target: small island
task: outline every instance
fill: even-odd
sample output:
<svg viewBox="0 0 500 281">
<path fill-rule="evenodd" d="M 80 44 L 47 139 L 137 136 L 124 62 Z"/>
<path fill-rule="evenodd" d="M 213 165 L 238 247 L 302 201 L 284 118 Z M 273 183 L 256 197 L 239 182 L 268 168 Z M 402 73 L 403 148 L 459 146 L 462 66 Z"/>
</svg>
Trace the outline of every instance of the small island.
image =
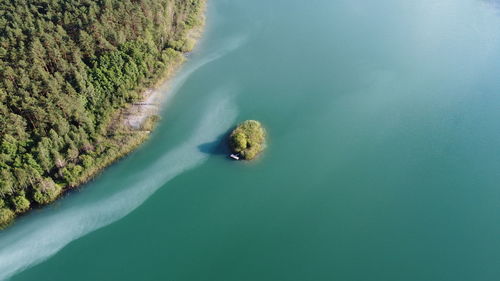
<svg viewBox="0 0 500 281">
<path fill-rule="evenodd" d="M 230 156 L 234 159 L 239 160 L 239 158 L 246 160 L 251 160 L 255 158 L 258 154 L 262 152 L 265 146 L 265 140 L 266 134 L 264 129 L 260 122 L 253 120 L 247 120 L 238 125 L 232 132 L 229 138 L 229 144 L 233 154 Z"/>
</svg>

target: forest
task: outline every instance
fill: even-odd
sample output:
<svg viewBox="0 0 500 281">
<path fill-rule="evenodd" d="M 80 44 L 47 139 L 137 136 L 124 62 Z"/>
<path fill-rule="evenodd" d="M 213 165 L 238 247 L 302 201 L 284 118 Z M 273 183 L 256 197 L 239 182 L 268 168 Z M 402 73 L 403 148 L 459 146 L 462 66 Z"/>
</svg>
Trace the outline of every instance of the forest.
<svg viewBox="0 0 500 281">
<path fill-rule="evenodd" d="M 193 48 L 192 29 L 201 26 L 204 0 L 6 0 L 0 2 L 0 228 L 9 224 L 16 216 L 29 210 L 52 202 L 64 192 L 89 180 L 102 169 L 131 150 L 146 138 L 148 129 L 130 129 L 119 121 L 126 107 L 141 98 L 142 91 L 152 86 L 183 61 L 183 54 Z"/>
</svg>

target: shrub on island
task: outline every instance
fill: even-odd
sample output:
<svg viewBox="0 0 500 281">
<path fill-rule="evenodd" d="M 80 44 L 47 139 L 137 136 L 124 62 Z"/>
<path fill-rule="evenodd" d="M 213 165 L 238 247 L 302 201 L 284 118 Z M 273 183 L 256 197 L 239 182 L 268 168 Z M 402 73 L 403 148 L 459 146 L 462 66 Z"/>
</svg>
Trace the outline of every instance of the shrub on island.
<svg viewBox="0 0 500 281">
<path fill-rule="evenodd" d="M 230 142 L 229 140 L 230 147 L 233 153 L 237 154 L 246 160 L 251 160 L 255 158 L 259 153 L 263 151 L 265 143 L 265 131 L 260 122 L 253 120 L 247 120 L 238 125 L 232 132 L 230 135 Z"/>
</svg>

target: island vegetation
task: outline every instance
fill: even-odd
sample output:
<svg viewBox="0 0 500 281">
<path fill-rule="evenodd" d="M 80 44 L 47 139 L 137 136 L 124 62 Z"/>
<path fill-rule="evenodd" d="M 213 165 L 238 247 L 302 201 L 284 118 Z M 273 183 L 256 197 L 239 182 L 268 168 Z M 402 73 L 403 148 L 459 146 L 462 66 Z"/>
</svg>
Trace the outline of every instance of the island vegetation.
<svg viewBox="0 0 500 281">
<path fill-rule="evenodd" d="M 264 129 L 260 122 L 253 120 L 247 120 L 238 125 L 231 133 L 229 142 L 231 151 L 246 160 L 250 160 L 254 159 L 257 155 L 263 151 L 265 147 L 265 140 L 266 134 Z"/>
<path fill-rule="evenodd" d="M 0 227 L 5 227 L 16 216 L 34 207 L 50 203 L 66 190 L 86 182 L 103 168 L 132 150 L 146 138 L 149 131 L 143 128 L 130 128 L 121 121 L 124 110 L 133 103 L 139 100 L 144 90 L 155 85 L 184 60 L 183 53 L 191 50 L 194 43 L 191 32 L 202 24 L 204 0 L 10 0 L 0 2 Z"/>
</svg>

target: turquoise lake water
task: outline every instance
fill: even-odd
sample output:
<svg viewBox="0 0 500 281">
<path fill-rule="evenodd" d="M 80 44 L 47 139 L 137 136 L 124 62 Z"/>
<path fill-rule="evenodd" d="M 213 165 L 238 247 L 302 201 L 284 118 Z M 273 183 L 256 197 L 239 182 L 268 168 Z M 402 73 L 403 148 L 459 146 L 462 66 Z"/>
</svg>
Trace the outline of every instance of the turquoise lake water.
<svg viewBox="0 0 500 281">
<path fill-rule="evenodd" d="M 141 148 L 111 167 L 93 181 L 50 207 L 34 211 L 0 234 L 0 280 L 9 278 L 13 281 L 111 281 L 159 281 L 500 281 L 500 12 L 496 1 L 463 0 L 367 1 L 339 0 L 209 0 L 206 31 L 202 40 L 172 83 L 162 89 L 167 97 L 159 127 Z M 267 151 L 252 163 L 229 161 L 221 139 L 237 122 L 257 118 L 266 126 L 269 136 Z"/>
</svg>

